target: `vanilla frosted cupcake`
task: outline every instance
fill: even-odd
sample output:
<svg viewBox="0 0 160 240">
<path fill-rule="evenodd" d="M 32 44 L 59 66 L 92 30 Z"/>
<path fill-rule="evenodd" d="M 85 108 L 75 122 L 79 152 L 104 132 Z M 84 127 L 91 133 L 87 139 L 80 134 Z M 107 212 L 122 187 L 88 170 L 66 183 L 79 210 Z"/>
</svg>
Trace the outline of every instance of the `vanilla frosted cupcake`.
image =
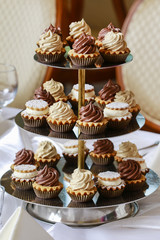
<svg viewBox="0 0 160 240">
<path fill-rule="evenodd" d="M 48 107 L 48 103 L 46 101 L 40 100 L 29 100 L 31 101 L 27 101 L 25 105 L 27 109 L 21 112 L 21 116 L 24 122 L 24 125 L 31 127 L 40 127 L 46 124 L 46 119 L 48 115 L 49 108 Z"/>
<path fill-rule="evenodd" d="M 49 109 L 49 115 L 47 118 L 47 122 L 53 131 L 58 132 L 68 132 L 72 130 L 76 122 L 77 118 L 70 106 L 68 104 L 61 101 L 58 102 L 53 104 Z"/>
<path fill-rule="evenodd" d="M 108 121 L 108 120 L 104 118 L 103 111 L 97 106 L 96 106 L 90 102 L 89 104 L 80 108 L 80 113 L 79 111 L 80 118 L 81 119 L 77 120 L 77 125 L 81 131 L 81 132 L 85 134 L 94 135 L 98 134 L 103 133 L 106 128 Z"/>
<path fill-rule="evenodd" d="M 56 149 L 54 145 L 49 141 L 43 141 L 41 142 L 40 142 L 34 156 L 37 164 L 40 168 L 43 168 L 46 164 L 48 167 L 52 167 L 55 166 L 58 162 L 60 158 L 60 155 L 58 154 Z"/>
<path fill-rule="evenodd" d="M 76 201 L 77 202 L 86 202 L 91 201 L 91 200 L 97 191 L 96 187 L 95 186 L 92 173 L 88 170 L 82 169 L 76 168 L 78 169 L 75 169 L 72 175 L 72 178 L 70 182 L 70 186 L 66 188 L 67 193 L 68 193 L 72 200 Z"/>
<path fill-rule="evenodd" d="M 13 182 L 16 187 L 17 188 L 23 190 L 27 190 L 32 189 L 32 184 L 35 180 L 35 178 L 37 174 L 37 169 L 35 165 L 23 164 L 15 166 L 14 167 L 14 171 L 12 175 L 11 176 Z"/>
<path fill-rule="evenodd" d="M 142 174 L 144 175 L 149 172 L 149 169 L 146 164 L 145 159 L 144 159 L 141 157 L 130 157 L 128 158 L 123 158 L 122 161 L 127 161 L 128 159 L 136 161 L 140 164 Z"/>
<path fill-rule="evenodd" d="M 111 63 L 120 63 L 124 62 L 128 55 L 129 55 L 130 51 L 125 40 L 124 41 L 124 36 L 121 32 L 120 29 L 116 28 L 112 25 L 112 27 L 108 28 L 108 32 L 107 30 L 106 33 L 103 37 L 101 41 L 102 41 L 102 47 L 100 47 L 99 51 L 102 56 L 106 62 Z"/>
<path fill-rule="evenodd" d="M 89 26 L 85 21 L 83 18 L 81 21 L 76 22 L 72 22 L 69 26 L 69 35 L 66 39 L 69 45 L 72 46 L 73 42 L 74 44 L 75 39 L 79 38 L 82 33 L 87 33 L 85 34 L 91 35 L 91 30 Z"/>
<path fill-rule="evenodd" d="M 38 47 L 35 51 L 37 54 L 39 61 L 49 63 L 54 63 L 60 61 L 62 57 L 63 57 L 65 53 L 65 49 L 63 47 L 63 43 L 61 37 L 61 33 L 60 29 L 58 29 L 52 26 L 52 24 L 48 27 L 50 28 L 45 29 L 44 33 L 42 33 L 38 42 L 37 43 Z"/>
<path fill-rule="evenodd" d="M 69 100 L 73 108 L 78 109 L 78 102 L 79 88 L 79 84 L 75 84 L 77 85 L 73 85 L 73 87 L 71 91 L 68 96 L 69 98 Z M 94 101 L 95 95 L 95 91 L 93 86 L 89 84 L 85 84 L 85 105 L 89 103 L 90 101 Z"/>
<path fill-rule="evenodd" d="M 129 111 L 129 105 L 127 103 L 119 102 L 112 102 L 108 104 L 107 104 L 104 109 L 104 117 L 108 119 L 108 128 L 117 128 L 122 129 L 128 126 L 129 123 L 132 117 L 132 115 Z"/>
<path fill-rule="evenodd" d="M 97 102 L 99 106 L 104 109 L 105 105 L 113 101 L 116 94 L 116 93 L 120 91 L 120 87 L 117 83 L 113 83 L 112 80 L 109 79 L 107 82 L 99 92 L 97 93 L 100 95 L 95 98 L 96 104 Z"/>
<path fill-rule="evenodd" d="M 102 172 L 97 175 L 97 180 L 96 185 L 97 189 L 101 196 L 105 197 L 106 198 L 110 198 L 119 197 L 123 192 L 125 188 L 125 183 L 121 178 L 119 173 L 111 171 L 105 171 L 107 172 Z"/>
<path fill-rule="evenodd" d="M 139 112 L 140 111 L 140 107 L 137 103 L 136 105 L 135 96 L 133 92 L 128 90 L 123 90 L 125 91 L 120 91 L 116 93 L 114 100 L 116 102 L 124 102 L 129 104 L 129 112 L 131 112 L 133 117 L 135 118 Z"/>
<path fill-rule="evenodd" d="M 43 88 L 53 96 L 56 102 L 58 101 L 62 101 L 66 102 L 68 98 L 67 97 L 64 92 L 64 87 L 62 83 L 55 81 L 52 79 L 48 81 L 47 81 L 43 84 Z"/>
<path fill-rule="evenodd" d="M 118 148 L 117 153 L 115 157 L 115 160 L 119 162 L 123 161 L 123 159 L 128 158 L 139 158 L 143 159 L 142 158 L 138 152 L 137 146 L 133 143 L 129 141 L 125 142 L 122 142 L 119 146 L 119 150 Z"/>
<path fill-rule="evenodd" d="M 63 144 L 63 152 L 62 152 L 64 157 L 68 163 L 72 164 L 77 165 L 78 157 L 78 140 L 70 140 Z M 88 155 L 89 150 L 85 145 L 84 143 L 84 158 L 86 159 Z"/>
</svg>

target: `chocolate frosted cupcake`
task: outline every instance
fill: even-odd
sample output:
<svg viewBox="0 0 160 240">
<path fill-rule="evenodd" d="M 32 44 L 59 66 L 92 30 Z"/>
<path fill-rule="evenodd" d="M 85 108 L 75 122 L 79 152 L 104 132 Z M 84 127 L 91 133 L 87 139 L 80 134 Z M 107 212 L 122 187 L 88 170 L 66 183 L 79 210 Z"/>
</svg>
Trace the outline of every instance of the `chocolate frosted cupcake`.
<svg viewBox="0 0 160 240">
<path fill-rule="evenodd" d="M 37 43 L 38 47 L 35 51 L 40 62 L 53 63 L 60 61 L 62 57 L 63 57 L 65 53 L 65 49 L 63 47 L 63 43 L 61 37 L 62 37 L 61 30 L 58 28 L 53 27 L 53 26 L 54 25 L 50 24 L 49 28 L 45 29 L 44 33 L 42 33 L 38 42 Z"/>
<path fill-rule="evenodd" d="M 38 176 L 37 174 L 36 180 L 33 184 L 33 188 L 35 193 L 37 197 L 41 198 L 46 199 L 56 198 L 62 189 L 63 188 L 63 184 L 60 182 L 59 181 L 59 175 L 57 170 L 53 168 L 48 168 L 47 164 L 42 170 L 38 171 Z"/>
<path fill-rule="evenodd" d="M 112 163 L 113 163 L 114 159 L 115 154 L 116 156 L 116 151 L 114 151 L 114 147 L 113 143 L 109 140 L 107 139 L 103 139 L 105 140 L 98 140 L 95 142 L 93 144 L 94 149 L 89 154 L 93 162 L 98 165 L 108 165 Z"/>
<path fill-rule="evenodd" d="M 76 122 L 77 118 L 73 111 L 69 105 L 70 104 L 65 103 L 61 101 L 58 102 L 53 104 L 49 109 L 49 113 L 50 113 L 47 119 L 47 122 L 51 129 L 56 132 L 68 132 L 72 130 Z"/>
<path fill-rule="evenodd" d="M 69 35 L 66 39 L 66 40 L 71 47 L 72 47 L 73 42 L 74 44 L 75 39 L 79 38 L 82 33 L 87 33 L 85 34 L 91 35 L 91 30 L 89 26 L 85 21 L 83 18 L 81 21 L 76 22 L 72 22 L 69 26 Z"/>
<path fill-rule="evenodd" d="M 74 47 L 68 53 L 69 56 L 73 64 L 79 66 L 83 66 L 85 67 L 93 65 L 95 63 L 99 56 L 100 55 L 96 48 L 95 44 L 95 40 L 94 37 L 90 36 L 91 35 L 87 35 L 84 33 L 77 39 L 76 39 L 72 47 Z"/>
<path fill-rule="evenodd" d="M 15 158 L 14 162 L 11 166 L 11 169 L 14 170 L 14 167 L 20 165 L 24 164 L 35 165 L 34 152 L 30 150 L 25 149 L 24 147 L 23 149 L 22 149 L 15 154 Z"/>
<path fill-rule="evenodd" d="M 125 184 L 124 180 L 122 180 L 119 173 L 111 171 L 105 171 L 107 172 L 102 172 L 98 174 L 96 184 L 97 189 L 100 194 L 100 196 L 102 196 L 106 198 L 112 198 L 119 197 L 123 192 L 125 188 Z"/>
<path fill-rule="evenodd" d="M 102 42 L 102 47 L 100 47 L 99 51 L 101 55 L 107 63 L 121 63 L 125 61 L 130 52 L 129 47 L 128 49 L 127 44 L 124 40 L 124 36 L 121 32 L 120 29 L 116 28 L 112 25 L 107 30 L 105 36 L 101 36 Z"/>
<path fill-rule="evenodd" d="M 40 142 L 38 147 L 35 153 L 35 160 L 39 168 L 43 168 L 46 164 L 49 167 L 54 167 L 58 162 L 60 158 L 60 156 L 61 155 L 57 154 L 57 151 L 55 147 L 51 142 L 47 141 L 43 141 L 41 142 Z"/>
<path fill-rule="evenodd" d="M 140 154 L 138 152 L 137 146 L 133 143 L 129 141 L 125 142 L 122 142 L 119 146 L 119 150 L 118 148 L 115 158 L 115 160 L 118 162 L 122 162 L 124 158 L 131 158 L 133 157 L 138 158 L 142 158 Z"/>
<path fill-rule="evenodd" d="M 129 111 L 129 105 L 127 103 L 119 102 L 112 102 L 108 104 L 107 104 L 104 109 L 104 117 L 107 118 L 108 122 L 108 123 L 107 127 L 110 128 L 118 129 L 122 129 L 126 128 L 129 124 L 131 120 L 132 116 L 132 115 Z"/>
<path fill-rule="evenodd" d="M 45 101 L 49 104 L 47 105 L 50 106 L 54 103 L 55 103 L 55 99 L 54 98 L 51 94 L 41 87 L 40 87 L 36 89 L 34 93 L 34 99 L 40 99 Z"/>
<path fill-rule="evenodd" d="M 128 104 L 129 104 L 129 112 L 131 112 L 132 116 L 133 117 L 135 118 L 138 114 L 140 111 L 140 107 L 137 103 L 136 105 L 135 97 L 134 93 L 132 91 L 126 90 L 124 91 L 120 91 L 116 93 L 114 100 L 116 102 L 124 102 Z"/>
<path fill-rule="evenodd" d="M 21 112 L 21 116 L 23 120 L 24 124 L 25 125 L 29 127 L 41 127 L 45 125 L 46 123 L 46 119 L 48 115 L 48 110 L 49 110 L 47 102 L 42 100 L 29 100 L 31 101 L 27 101 L 25 105 L 27 109 Z"/>
<path fill-rule="evenodd" d="M 144 175 L 149 172 L 149 169 L 146 164 L 145 159 L 144 159 L 141 157 L 131 157 L 129 158 L 123 158 L 123 161 L 127 161 L 128 159 L 137 161 L 140 165 L 142 174 Z"/>
<path fill-rule="evenodd" d="M 74 85 L 71 91 L 68 96 L 68 97 L 73 109 L 78 109 L 78 102 L 79 88 L 79 84 L 75 84 L 77 85 Z M 94 86 L 93 86 L 89 84 L 85 84 L 85 105 L 87 105 L 90 101 L 94 101 L 95 95 L 95 93 Z"/>
<path fill-rule="evenodd" d="M 72 200 L 76 201 L 77 202 L 86 202 L 91 201 L 97 190 L 94 183 L 93 178 L 92 180 L 93 176 L 92 173 L 88 170 L 82 169 L 76 168 L 78 169 L 75 169 L 72 175 L 72 178 L 70 182 L 70 186 L 66 188 L 67 193 L 68 193 Z"/>
<path fill-rule="evenodd" d="M 98 92 L 99 96 L 96 97 L 95 100 L 98 104 L 100 107 L 104 108 L 106 104 L 107 104 L 113 101 L 114 99 L 115 94 L 120 91 L 120 86 L 118 84 L 114 83 L 110 80 L 109 79 L 102 89 Z"/>
<path fill-rule="evenodd" d="M 44 89 L 51 94 L 54 98 L 56 102 L 61 101 L 67 102 L 68 97 L 65 95 L 64 91 L 64 87 L 62 83 L 55 81 L 52 79 L 48 81 L 46 81 L 43 85 L 43 89 Z"/>
<path fill-rule="evenodd" d="M 79 114 L 81 119 L 77 120 L 77 124 L 82 133 L 92 135 L 100 134 L 101 133 L 106 129 L 107 124 L 108 120 L 103 117 L 103 112 L 100 108 L 96 106 L 92 103 L 90 102 L 88 105 L 81 107 Z"/>
<path fill-rule="evenodd" d="M 141 173 L 141 169 L 140 165 L 137 161 L 128 159 L 127 161 L 120 162 L 118 168 L 118 170 L 122 179 L 125 181 L 126 185 L 126 190 L 131 191 L 133 191 L 142 190 L 146 180 L 145 176 Z"/>
</svg>

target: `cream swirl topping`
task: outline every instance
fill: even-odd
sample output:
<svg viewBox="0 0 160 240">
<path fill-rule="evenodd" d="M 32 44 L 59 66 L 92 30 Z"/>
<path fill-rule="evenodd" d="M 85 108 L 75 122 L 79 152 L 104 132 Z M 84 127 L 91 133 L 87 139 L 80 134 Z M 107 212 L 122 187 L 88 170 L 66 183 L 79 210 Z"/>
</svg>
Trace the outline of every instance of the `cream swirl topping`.
<svg viewBox="0 0 160 240">
<path fill-rule="evenodd" d="M 47 81 L 43 84 L 43 88 L 48 92 L 50 92 L 50 94 L 54 97 L 56 101 L 60 98 L 61 98 L 65 97 L 64 88 L 63 84 L 59 82 L 55 81 L 52 79 L 48 81 Z"/>
<path fill-rule="evenodd" d="M 49 52 L 57 52 L 61 51 L 62 47 L 63 49 L 63 44 L 61 40 L 61 36 L 57 35 L 59 34 L 54 33 L 50 30 L 44 33 L 40 36 L 40 39 L 38 43 L 39 47 L 42 51 Z"/>
<path fill-rule="evenodd" d="M 102 40 L 103 46 L 103 47 L 107 49 L 107 50 L 116 51 L 125 50 L 127 47 L 127 45 L 125 41 L 124 40 L 124 35 L 120 32 L 115 32 L 112 31 L 108 32 L 105 36 L 103 42 Z"/>
<path fill-rule="evenodd" d="M 75 118 L 75 115 L 73 111 L 69 105 L 70 104 L 65 103 L 61 101 L 58 102 L 53 104 L 49 109 L 49 111 L 50 115 L 49 115 L 52 119 L 63 120 L 70 120 Z"/>
<path fill-rule="evenodd" d="M 69 33 L 74 39 L 79 38 L 82 33 L 87 33 L 85 34 L 91 35 L 91 30 L 87 23 L 86 23 L 84 19 L 83 19 L 80 21 L 76 22 L 72 22 L 69 26 L 70 33 Z"/>
<path fill-rule="evenodd" d="M 132 114 L 128 111 L 129 105 L 127 103 L 117 102 L 113 102 L 108 104 L 107 104 L 104 110 L 104 117 L 109 118 L 113 118 L 111 119 L 118 118 L 127 117 L 131 118 Z"/>
<path fill-rule="evenodd" d="M 77 168 L 77 170 L 76 168 L 72 174 L 72 178 L 70 182 L 70 186 L 72 190 L 78 190 L 80 189 L 85 190 L 89 190 L 93 189 L 94 185 L 94 182 L 92 178 L 93 177 L 92 173 L 88 170 L 82 169 Z"/>
<path fill-rule="evenodd" d="M 123 158 L 132 157 L 138 157 L 138 159 L 140 155 L 139 154 L 137 148 L 135 144 L 128 141 L 126 142 L 122 142 L 119 146 L 119 150 L 118 150 L 116 155 L 119 157 Z"/>
<path fill-rule="evenodd" d="M 43 141 L 41 142 L 40 142 L 37 149 L 35 155 L 36 153 L 36 156 L 41 158 L 48 159 L 53 158 L 57 155 L 57 151 L 54 145 L 49 141 Z"/>
<path fill-rule="evenodd" d="M 129 104 L 129 107 L 134 107 L 136 104 L 135 97 L 134 99 L 135 96 L 133 92 L 128 90 L 123 90 L 125 91 L 120 91 L 116 93 L 114 101 L 117 102 L 124 102 Z"/>
</svg>

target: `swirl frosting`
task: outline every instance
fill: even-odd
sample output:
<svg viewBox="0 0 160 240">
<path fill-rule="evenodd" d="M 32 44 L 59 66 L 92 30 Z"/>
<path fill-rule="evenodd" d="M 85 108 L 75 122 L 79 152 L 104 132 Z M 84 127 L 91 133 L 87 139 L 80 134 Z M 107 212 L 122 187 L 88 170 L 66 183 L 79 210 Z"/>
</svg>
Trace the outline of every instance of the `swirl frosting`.
<svg viewBox="0 0 160 240">
<path fill-rule="evenodd" d="M 15 166 L 16 165 L 27 164 L 34 164 L 35 160 L 34 162 L 34 155 L 33 151 L 29 150 L 26 150 L 24 147 L 23 149 L 19 151 L 16 153 L 16 157 L 14 161 Z"/>
<path fill-rule="evenodd" d="M 63 44 L 61 40 L 61 36 L 55 33 L 54 33 L 50 30 L 46 32 L 45 32 L 40 36 L 40 40 L 38 42 L 39 47 L 42 51 L 49 52 L 60 52 L 62 50 L 63 46 Z"/>
<path fill-rule="evenodd" d="M 73 43 L 72 47 L 76 53 L 81 54 L 90 54 L 95 52 L 96 50 L 95 41 L 94 37 L 90 36 L 91 35 L 86 35 L 84 32 L 79 38 L 75 40 L 74 45 Z"/>
<path fill-rule="evenodd" d="M 109 100 L 113 100 L 116 93 L 120 91 L 120 87 L 119 85 L 114 83 L 110 80 L 108 80 L 106 84 L 104 86 L 98 93 L 101 99 L 106 101 Z"/>
<path fill-rule="evenodd" d="M 114 100 L 116 102 L 125 102 L 129 104 L 129 107 L 134 107 L 136 104 L 135 97 L 134 99 L 135 96 L 133 92 L 128 90 L 124 90 L 126 91 L 120 91 L 116 93 Z"/>
<path fill-rule="evenodd" d="M 36 156 L 41 158 L 48 159 L 53 158 L 57 155 L 57 151 L 55 147 L 51 142 L 47 141 L 44 141 L 40 142 L 37 150 L 35 154 L 36 154 Z"/>
<path fill-rule="evenodd" d="M 117 156 L 122 158 L 131 157 L 138 157 L 140 156 L 138 152 L 137 148 L 135 144 L 128 141 L 126 142 L 122 142 L 119 146 L 119 150 L 117 152 Z"/>
<path fill-rule="evenodd" d="M 98 40 L 100 41 L 104 40 L 105 35 L 109 32 L 111 31 L 116 32 L 120 32 L 122 31 L 118 28 L 115 28 L 113 24 L 111 22 L 107 27 L 102 29 L 99 33 L 98 36 Z"/>
<path fill-rule="evenodd" d="M 44 89 L 41 87 L 40 87 L 36 89 L 34 93 L 34 99 L 41 99 L 47 102 L 50 107 L 55 101 L 54 97 L 48 92 Z"/>
<path fill-rule="evenodd" d="M 105 140 L 98 140 L 93 144 L 94 150 L 93 150 L 95 154 L 103 154 L 112 153 L 114 151 L 114 147 L 113 143 L 109 140 L 107 139 L 103 139 Z"/>
<path fill-rule="evenodd" d="M 101 122 L 103 119 L 103 112 L 100 108 L 96 106 L 91 102 L 88 105 L 81 107 L 79 114 L 80 116 L 80 120 L 86 122 Z"/>
<path fill-rule="evenodd" d="M 119 172 L 120 174 L 122 179 L 127 180 L 136 180 L 141 178 L 141 169 L 140 165 L 137 161 L 133 160 L 130 160 L 129 158 L 129 160 L 121 162 L 120 164 L 119 162 L 119 168 L 118 166 Z"/>
<path fill-rule="evenodd" d="M 77 190 L 81 189 L 85 190 L 89 190 L 93 189 L 94 185 L 94 182 L 92 178 L 93 177 L 92 173 L 88 170 L 82 169 L 77 168 L 77 170 L 76 168 L 72 174 L 72 178 L 70 182 L 70 186 L 72 190 Z"/>
<path fill-rule="evenodd" d="M 52 79 L 48 81 L 47 81 L 43 84 L 43 88 L 48 92 L 54 97 L 56 101 L 60 99 L 58 98 L 62 98 L 65 97 L 64 88 L 63 84 L 59 82 L 55 81 Z"/>
<path fill-rule="evenodd" d="M 79 38 L 82 33 L 87 33 L 85 34 L 91 35 L 91 30 L 87 23 L 84 21 L 84 19 L 80 20 L 82 21 L 74 22 L 72 22 L 69 26 L 70 33 L 69 33 L 74 39 Z"/>
<path fill-rule="evenodd" d="M 61 120 L 70 120 L 75 118 L 75 115 L 73 111 L 69 105 L 70 104 L 65 103 L 61 101 L 60 101 L 56 103 L 54 103 L 49 109 L 50 116 L 49 114 L 49 116 L 54 119 Z"/>
<path fill-rule="evenodd" d="M 38 171 L 38 173 L 36 179 L 36 183 L 43 186 L 51 186 L 49 187 L 56 186 L 58 184 L 59 180 L 59 175 L 57 170 L 53 168 L 50 167 L 49 169 L 47 165 L 45 165 L 45 166 L 42 170 Z"/>
<path fill-rule="evenodd" d="M 120 32 L 115 32 L 111 31 L 107 33 L 102 41 L 103 46 L 105 49 L 113 51 L 113 52 L 118 51 L 125 50 L 127 47 L 127 45 L 125 41 L 124 40 L 124 35 Z"/>
<path fill-rule="evenodd" d="M 62 34 L 61 29 L 60 27 L 54 27 L 51 23 L 50 26 L 47 28 L 46 28 L 44 32 L 48 32 L 49 30 L 54 34 L 55 33 L 61 36 L 62 38 Z"/>
</svg>

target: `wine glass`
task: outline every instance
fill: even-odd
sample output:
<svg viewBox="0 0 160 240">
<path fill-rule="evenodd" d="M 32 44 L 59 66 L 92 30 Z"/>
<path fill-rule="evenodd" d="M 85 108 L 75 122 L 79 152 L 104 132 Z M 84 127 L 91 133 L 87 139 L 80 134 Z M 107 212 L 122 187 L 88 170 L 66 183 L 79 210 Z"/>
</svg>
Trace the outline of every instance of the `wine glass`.
<svg viewBox="0 0 160 240">
<path fill-rule="evenodd" d="M 16 95 L 18 86 L 18 80 L 16 68 L 12 65 L 4 64 L 5 63 L 0 63 L 0 116 L 1 120 L 3 119 L 2 114 L 2 108 L 6 106 L 11 103 L 14 99 Z"/>
</svg>

